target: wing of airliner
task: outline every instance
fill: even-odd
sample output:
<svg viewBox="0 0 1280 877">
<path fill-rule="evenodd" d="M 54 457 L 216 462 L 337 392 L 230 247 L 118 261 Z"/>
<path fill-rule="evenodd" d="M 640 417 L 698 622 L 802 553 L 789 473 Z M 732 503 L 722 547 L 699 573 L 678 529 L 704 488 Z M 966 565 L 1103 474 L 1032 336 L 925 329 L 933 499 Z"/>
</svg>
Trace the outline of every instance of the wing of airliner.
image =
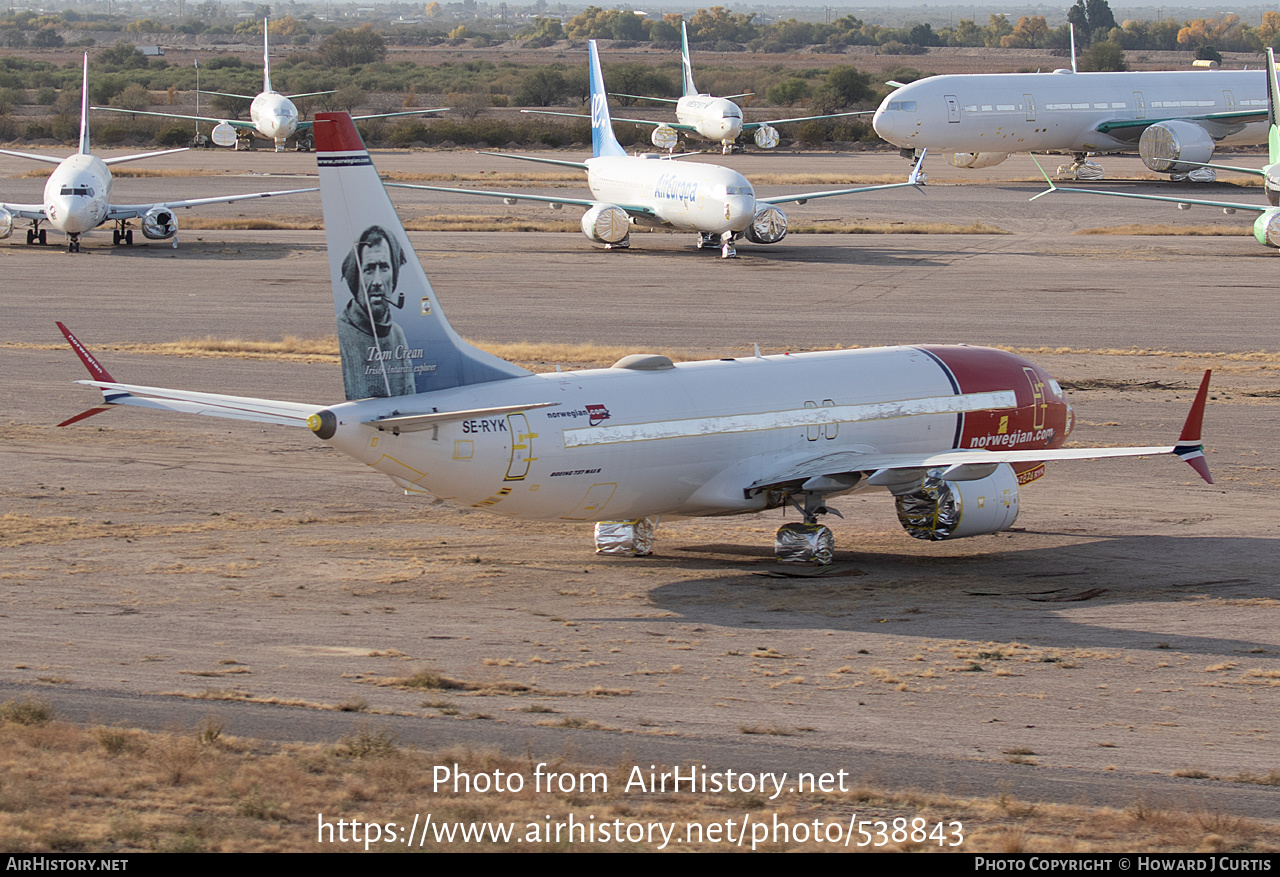
<svg viewBox="0 0 1280 877">
<path fill-rule="evenodd" d="M 901 183 L 883 184 L 825 191 L 763 198 L 757 197 L 757 203 L 773 205 L 787 203 L 804 203 L 808 201 L 823 198 L 907 187 L 918 187 L 923 184 L 921 180 L 921 173 L 924 160 L 927 154 L 927 149 L 922 151 L 907 181 Z"/>
<path fill-rule="evenodd" d="M 271 191 L 228 196 L 220 196 L 204 198 L 139 204 L 110 204 L 106 218 L 108 221 L 141 218 L 156 207 L 174 210 L 212 204 L 229 203 L 245 200 L 297 194 L 318 191 L 318 186 L 300 189 Z"/>
<path fill-rule="evenodd" d="M 384 186 L 399 188 L 414 189 L 499 198 L 511 204 L 521 200 L 535 201 L 544 203 L 579 206 L 589 208 L 605 203 L 597 200 L 533 195 L 526 193 L 515 193 L 432 186 L 420 184 L 398 183 L 386 182 Z M 612 205 L 626 210 L 629 214 L 653 216 L 655 211 L 648 206 L 618 204 Z"/>
<path fill-rule="evenodd" d="M 841 117 L 873 114 L 875 111 L 862 111 L 751 122 L 744 122 L 742 126 L 743 132 L 749 132 L 762 127 L 796 122 L 820 120 Z M 698 133 L 697 126 L 669 121 L 615 117 L 611 115 L 612 121 L 654 127 L 666 127 L 685 132 Z M 524 109 L 523 113 L 563 116 L 590 122 L 590 116 L 585 114 L 542 110 Z"/>
<path fill-rule="evenodd" d="M 1154 201 L 1184 205 L 1195 205 L 1221 208 L 1225 210 L 1242 210 L 1263 213 L 1276 208 L 1266 204 L 1262 205 L 1208 200 L 1183 197 L 1168 196 L 1057 186 L 1034 156 L 1031 156 L 1049 185 L 1048 189 L 1028 199 L 1033 201 L 1041 197 L 1057 192 L 1096 195 Z"/>
<path fill-rule="evenodd" d="M 1242 126 L 1248 123 L 1266 121 L 1269 113 L 1264 109 L 1239 110 L 1197 115 L 1176 114 L 1140 119 L 1123 119 L 1107 120 L 1095 125 L 1094 130 L 1121 140 L 1136 142 L 1146 128 L 1158 123 L 1174 121 L 1184 121 L 1232 126 Z M 1215 132 L 1209 126 L 1210 135 Z"/>
<path fill-rule="evenodd" d="M 998 464 L 1022 464 L 1058 461 L 1165 455 L 1176 455 L 1193 467 L 1207 483 L 1213 483 L 1203 452 L 1201 431 L 1211 372 L 1206 371 L 1176 444 L 1166 446 L 1132 447 L 1068 448 L 1030 450 L 958 449 L 922 454 L 841 452 L 787 461 L 752 483 L 747 489 L 756 491 L 817 478 L 835 478 L 866 473 L 870 485 L 891 487 L 896 483 L 904 483 L 931 469 L 945 469 L 948 480 L 965 480 L 983 477 Z"/>
<path fill-rule="evenodd" d="M 90 109 L 137 115 L 142 115 L 205 122 L 213 124 L 224 123 L 238 129 L 255 130 L 256 126 L 252 121 L 238 120 L 222 117 L 201 116 L 193 115 L 95 106 Z M 356 121 L 403 116 L 412 116 L 443 112 L 450 108 L 435 108 L 409 111 L 363 115 L 351 117 Z M 298 121 L 297 131 L 311 130 L 314 123 L 310 121 Z"/>
</svg>

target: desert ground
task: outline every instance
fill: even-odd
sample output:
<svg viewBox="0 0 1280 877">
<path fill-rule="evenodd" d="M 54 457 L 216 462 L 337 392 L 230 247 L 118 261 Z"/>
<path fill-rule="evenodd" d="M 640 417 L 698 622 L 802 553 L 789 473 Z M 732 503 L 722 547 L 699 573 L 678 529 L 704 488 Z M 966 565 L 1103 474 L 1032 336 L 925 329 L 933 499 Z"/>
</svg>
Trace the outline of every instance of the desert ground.
<svg viewBox="0 0 1280 877">
<path fill-rule="evenodd" d="M 901 223 L 988 227 L 983 234 L 797 234 L 772 247 L 743 245 L 735 262 L 693 250 L 687 235 L 638 234 L 630 252 L 599 251 L 577 232 L 410 232 L 419 256 L 452 323 L 468 339 L 512 352 L 518 342 L 547 342 L 521 354 L 531 368 L 572 367 L 633 351 L 697 358 L 885 344 L 947 342 L 1008 347 L 1042 364 L 1069 388 L 1082 445 L 1160 445 L 1175 439 L 1202 372 L 1214 369 L 1205 433 L 1213 486 L 1174 458 L 1059 464 L 1024 490 L 1014 530 L 955 542 L 920 543 L 901 531 L 886 493 L 839 497 L 834 576 L 780 576 L 771 542 L 784 514 L 661 522 L 652 558 L 597 557 L 588 524 L 522 522 L 401 492 L 301 430 L 131 410 L 113 411 L 64 429 L 53 425 L 98 401 L 53 323 L 64 320 L 122 382 L 316 402 L 339 399 L 342 375 L 332 356 L 295 351 L 334 334 L 330 286 L 319 221 L 319 195 L 190 213 L 205 226 L 271 218 L 280 229 L 183 228 L 179 242 L 113 249 L 100 231 L 78 253 L 0 242 L 6 309 L 0 364 L 7 383 L 0 499 L 0 699 L 35 695 L 77 718 L 162 728 L 220 710 L 231 733 L 270 739 L 335 739 L 341 722 L 385 720 L 406 741 L 485 745 L 507 752 L 585 753 L 602 764 L 626 757 L 833 770 L 944 792 L 1122 804 L 1140 793 L 1280 821 L 1271 783 L 1280 769 L 1274 710 L 1280 678 L 1280 448 L 1275 255 L 1244 234 L 1250 217 L 1061 194 L 1028 203 L 1045 184 L 1025 157 L 978 173 L 932 167 L 929 187 L 813 202 L 790 211 L 793 227 Z M 200 157 L 213 175 L 181 176 L 182 158 L 162 159 L 117 182 L 118 201 L 307 185 L 309 156 L 220 153 Z M 768 193 L 822 186 L 838 177 L 892 180 L 908 170 L 897 156 L 777 155 L 729 157 Z M 492 174 L 493 187 L 581 187 L 571 178 L 512 179 L 523 166 L 462 152 L 375 155 L 382 173 L 427 178 Z M 577 222 L 577 211 L 404 191 L 392 196 L 409 222 L 454 215 Z M 43 181 L 18 159 L 0 159 L 7 201 L 37 200 Z M 1260 191 L 1228 182 L 1193 189 L 1203 197 L 1259 201 Z M 220 352 L 206 339 L 281 342 L 263 352 Z M 1143 177 L 1139 161 L 1106 158 L 1109 176 Z M 1167 234 L 1079 234 L 1136 225 Z M 424 672 L 451 682 L 445 689 L 414 687 Z M 1221 235 L 1175 236 L 1187 225 Z"/>
</svg>

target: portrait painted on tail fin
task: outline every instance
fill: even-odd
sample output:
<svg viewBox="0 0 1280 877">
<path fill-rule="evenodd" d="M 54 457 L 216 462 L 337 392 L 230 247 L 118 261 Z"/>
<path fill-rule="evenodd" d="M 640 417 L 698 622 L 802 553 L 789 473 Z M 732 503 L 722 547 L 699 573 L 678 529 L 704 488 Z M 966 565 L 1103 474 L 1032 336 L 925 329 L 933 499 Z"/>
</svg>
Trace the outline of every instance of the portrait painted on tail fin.
<svg viewBox="0 0 1280 877">
<path fill-rule="evenodd" d="M 412 347 L 396 317 L 405 307 L 405 293 L 398 289 L 402 266 L 406 263 L 403 247 L 389 231 L 373 224 L 362 233 L 342 263 L 341 274 L 350 297 L 338 311 L 337 329 L 346 395 L 349 399 L 408 395 L 416 392 L 415 375 L 423 350 Z"/>
</svg>

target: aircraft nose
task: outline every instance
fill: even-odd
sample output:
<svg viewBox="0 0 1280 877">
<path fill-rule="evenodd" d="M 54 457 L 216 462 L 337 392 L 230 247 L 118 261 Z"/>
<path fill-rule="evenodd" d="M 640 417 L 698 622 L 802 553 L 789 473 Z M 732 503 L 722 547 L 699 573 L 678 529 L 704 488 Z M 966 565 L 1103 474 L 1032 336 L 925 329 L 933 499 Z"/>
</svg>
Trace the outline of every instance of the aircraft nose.
<svg viewBox="0 0 1280 877">
<path fill-rule="evenodd" d="M 754 218 L 756 210 L 755 196 L 749 195 L 728 196 L 725 203 L 726 220 L 731 230 L 735 232 L 744 231 Z"/>
<path fill-rule="evenodd" d="M 892 142 L 892 136 L 894 132 L 895 114 L 883 108 L 879 108 L 874 115 L 872 121 L 875 132 L 884 140 Z"/>
</svg>

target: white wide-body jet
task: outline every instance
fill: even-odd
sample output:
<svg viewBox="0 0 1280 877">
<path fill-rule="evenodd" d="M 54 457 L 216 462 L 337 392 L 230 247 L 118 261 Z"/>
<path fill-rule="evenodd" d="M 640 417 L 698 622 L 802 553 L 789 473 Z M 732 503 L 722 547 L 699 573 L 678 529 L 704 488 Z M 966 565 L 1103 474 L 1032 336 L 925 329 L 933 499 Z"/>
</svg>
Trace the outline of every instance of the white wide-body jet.
<svg viewBox="0 0 1280 877">
<path fill-rule="evenodd" d="M 1136 151 L 1151 170 L 1191 176 L 1194 181 L 1212 181 L 1212 172 L 1191 173 L 1193 167 L 1178 162 L 1207 163 L 1217 147 L 1266 143 L 1266 93 L 1262 69 L 1255 71 L 1192 70 L 1165 72 L 1072 72 L 945 75 L 928 77 L 896 88 L 881 104 L 872 120 L 877 135 L 905 151 L 945 153 L 956 167 L 979 168 L 999 164 L 1011 153 L 1042 152 L 1074 155 L 1073 174 L 1080 179 L 1102 179 L 1102 168 L 1086 159 L 1089 154 Z"/>
<path fill-rule="evenodd" d="M 1056 186 L 1046 173 L 1045 177 L 1050 189 L 1032 197 L 1032 201 L 1054 192 L 1120 197 L 1177 204 L 1180 209 L 1188 209 L 1194 205 L 1219 208 L 1229 214 L 1241 211 L 1258 213 L 1253 225 L 1254 238 L 1262 245 L 1280 250 L 1280 81 L 1277 77 L 1274 50 L 1268 46 L 1266 72 L 1268 108 L 1268 163 L 1260 169 L 1191 162 L 1186 165 L 1217 170 L 1226 170 L 1262 177 L 1267 204 L 1255 204 L 1111 191 Z"/>
<path fill-rule="evenodd" d="M 213 124 L 212 141 L 219 146 L 235 146 L 238 140 L 237 131 L 246 134 L 244 143 L 251 149 L 254 136 L 273 142 L 276 152 L 284 152 L 288 139 L 294 136 L 297 151 L 310 151 L 313 147 L 312 122 L 302 120 L 293 99 L 334 93 L 330 91 L 285 95 L 275 91 L 271 83 L 270 72 L 268 22 L 264 18 L 264 68 L 262 92 L 254 96 L 205 91 L 200 93 L 251 100 L 249 121 L 215 117 L 104 107 L 92 107 L 97 110 L 208 122 Z M 445 108 L 418 110 L 357 116 L 356 120 L 421 115 L 442 112 Z"/>
<path fill-rule="evenodd" d="M 786 237 L 787 217 L 776 205 L 858 193 L 922 185 L 919 174 L 923 156 L 906 182 L 760 198 L 745 175 L 725 167 L 671 159 L 658 155 L 628 156 L 614 135 L 595 40 L 589 42 L 589 72 L 591 93 L 593 156 L 583 162 L 494 153 L 486 154 L 584 169 L 592 196 L 591 200 L 397 183 L 388 186 L 501 198 L 509 204 L 522 200 L 547 202 L 556 210 L 567 204 L 588 208 L 581 221 L 582 232 L 592 241 L 614 249 L 629 247 L 631 225 L 670 228 L 698 233 L 698 248 L 720 248 L 724 259 L 736 256 L 735 241 L 741 237 L 758 244 L 776 243 Z"/>
<path fill-rule="evenodd" d="M 679 99 L 623 94 L 615 96 L 675 104 L 677 121 L 673 123 L 641 119 L 616 119 L 616 121 L 654 127 L 650 138 L 654 146 L 661 149 L 674 150 L 680 133 L 691 134 L 721 144 L 723 154 L 731 154 L 739 137 L 745 133 L 752 134 L 755 145 L 763 149 L 774 149 L 781 140 L 776 125 L 868 114 L 865 111 L 806 116 L 745 123 L 742 108 L 731 99 L 751 96 L 747 94 L 718 97 L 699 91 L 694 81 L 689 49 L 686 24 L 681 22 L 682 95 Z M 524 112 L 560 115 L 576 115 L 528 109 Z"/>
<path fill-rule="evenodd" d="M 129 227 L 130 220 L 137 220 L 144 237 L 150 240 L 171 240 L 176 249 L 178 226 L 174 211 L 184 208 L 316 191 L 310 188 L 139 204 L 113 204 L 111 198 L 113 181 L 109 166 L 184 151 L 176 149 L 102 159 L 90 153 L 87 95 L 88 87 L 88 57 L 86 53 L 84 64 L 79 152 L 65 159 L 2 149 L 0 153 L 57 165 L 45 184 L 42 204 L 0 203 L 0 240 L 12 234 L 15 219 L 31 221 L 26 236 L 27 244 L 47 244 L 47 232 L 42 223 L 66 235 L 70 252 L 80 251 L 80 236 L 105 223 L 114 222 L 113 245 L 133 245 L 133 229 Z"/>
<path fill-rule="evenodd" d="M 776 546 L 788 558 L 829 562 L 833 537 L 818 521 L 831 497 L 869 487 L 886 489 L 895 497 L 901 523 L 913 537 L 938 540 L 1002 531 L 1015 523 L 1021 487 L 1042 475 L 1047 461 L 1177 454 L 1209 480 L 1199 435 L 1209 380 L 1206 373 L 1177 444 L 1153 447 L 1063 448 L 1075 421 L 1062 388 L 1040 366 L 1010 352 L 969 346 L 912 346 L 764 356 L 676 364 L 663 355 L 633 354 L 604 369 L 534 374 L 471 346 L 452 330 L 349 116 L 317 115 L 318 164 L 346 400 L 328 406 L 121 384 L 63 327 L 103 401 L 65 424 L 123 405 L 302 427 L 411 492 L 427 492 L 458 504 L 524 519 L 597 523 L 597 547 L 612 552 L 646 552 L 658 516 L 720 516 L 794 506 L 805 520 L 780 529 Z"/>
</svg>

